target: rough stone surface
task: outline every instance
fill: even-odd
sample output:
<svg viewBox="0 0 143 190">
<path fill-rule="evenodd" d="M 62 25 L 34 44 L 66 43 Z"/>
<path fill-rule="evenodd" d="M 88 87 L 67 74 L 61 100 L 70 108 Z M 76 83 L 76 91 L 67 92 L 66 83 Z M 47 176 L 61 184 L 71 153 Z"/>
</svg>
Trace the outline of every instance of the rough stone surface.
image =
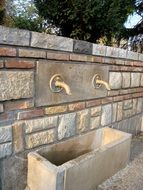
<svg viewBox="0 0 143 190">
<path fill-rule="evenodd" d="M 111 89 L 120 89 L 122 85 L 122 76 L 120 72 L 110 72 L 109 79 L 109 83 L 111 87 Z"/>
<path fill-rule="evenodd" d="M 6 143 L 4 144 L 0 144 L 0 159 L 5 157 L 11 155 L 12 151 L 12 143 Z"/>
<path fill-rule="evenodd" d="M 140 78 L 141 74 L 139 73 L 131 73 L 131 87 L 136 87 L 140 86 Z"/>
<path fill-rule="evenodd" d="M 80 53 L 88 54 L 92 54 L 92 43 L 91 43 L 84 41 L 74 40 L 73 51 L 73 52 Z"/>
<path fill-rule="evenodd" d="M 55 129 L 49 129 L 51 130 L 41 132 L 34 134 L 27 135 L 25 139 L 26 143 L 26 148 L 29 149 L 42 145 L 51 143 L 55 141 Z"/>
<path fill-rule="evenodd" d="M 33 96 L 33 87 L 34 79 L 33 72 L 29 71 L 0 71 L 0 85 L 1 83 L 0 90 L 0 101 L 8 100 L 13 99 L 28 98 Z"/>
<path fill-rule="evenodd" d="M 119 58 L 126 58 L 127 56 L 127 50 L 121 49 L 119 49 L 119 56 L 118 54 Z"/>
<path fill-rule="evenodd" d="M 141 73 L 141 86 L 143 86 L 143 73 Z"/>
<path fill-rule="evenodd" d="M 20 123 L 22 124 L 24 128 L 26 133 L 30 133 L 35 132 L 40 130 L 44 130 L 50 128 L 57 127 L 57 125 L 58 117 L 56 116 L 52 116 L 54 117 L 47 117 L 41 118 L 30 120 L 24 121 Z"/>
<path fill-rule="evenodd" d="M 45 114 L 51 114 L 62 113 L 67 111 L 67 106 L 66 105 L 64 106 L 57 106 L 45 108 Z"/>
<path fill-rule="evenodd" d="M 137 99 L 133 99 L 133 103 L 132 112 L 133 115 L 136 114 L 137 106 Z"/>
<path fill-rule="evenodd" d="M 30 36 L 30 32 L 25 30 L 14 29 L 5 27 L 4 26 L 0 26 L 1 35 L 0 36 L 0 43 L 3 44 L 18 45 L 25 46 L 29 46 Z"/>
<path fill-rule="evenodd" d="M 106 56 L 111 57 L 118 57 L 119 53 L 119 49 L 117 48 L 111 47 L 107 47 L 106 54 Z"/>
<path fill-rule="evenodd" d="M 139 113 L 143 111 L 143 109 L 142 111 L 143 107 L 143 98 L 138 98 L 137 103 L 137 111 L 136 109 L 137 113 Z"/>
<path fill-rule="evenodd" d="M 4 112 L 4 109 L 3 104 L 0 104 L 0 113 Z"/>
<path fill-rule="evenodd" d="M 114 103 L 113 105 L 113 109 L 112 122 L 115 122 L 117 117 L 117 103 Z"/>
<path fill-rule="evenodd" d="M 93 48 L 92 53 L 94 55 L 105 56 L 106 52 L 106 48 L 108 47 L 97 44 L 93 44 Z"/>
<path fill-rule="evenodd" d="M 81 111 L 77 113 L 76 122 L 77 132 L 79 133 L 87 131 L 89 126 L 89 111 L 88 110 L 85 110 Z"/>
<path fill-rule="evenodd" d="M 96 106 L 98 107 L 91 108 L 91 116 L 96 117 L 96 116 L 100 116 L 101 114 L 101 106 Z"/>
<path fill-rule="evenodd" d="M 24 190 L 26 186 L 27 178 L 27 159 L 22 155 L 16 155 L 11 157 L 10 157 L 2 161 L 1 168 L 2 166 L 2 190 Z"/>
<path fill-rule="evenodd" d="M 31 46 L 34 47 L 38 47 L 43 48 L 56 50 L 67 51 L 72 52 L 73 48 L 73 39 L 61 37 L 59 36 L 51 35 L 40 33 L 32 32 Z"/>
<path fill-rule="evenodd" d="M 139 54 L 135 52 L 129 51 L 127 51 L 127 59 L 138 60 L 139 58 Z"/>
<path fill-rule="evenodd" d="M 100 118 L 102 117 L 98 116 L 96 117 L 91 117 L 91 119 L 90 123 L 91 121 L 90 125 L 90 129 L 93 129 L 101 127 L 100 126 Z"/>
<path fill-rule="evenodd" d="M 5 127 L 0 127 L 0 143 L 2 143 L 7 142 L 12 140 L 12 126 L 3 126 Z"/>
<path fill-rule="evenodd" d="M 117 121 L 118 121 L 122 120 L 123 114 L 123 110 L 122 112 L 123 108 L 122 110 L 123 106 L 123 103 L 122 102 L 118 102 L 117 111 Z"/>
<path fill-rule="evenodd" d="M 123 109 L 132 109 L 133 105 L 133 103 L 132 99 L 130 100 L 125 100 L 123 105 Z"/>
<path fill-rule="evenodd" d="M 131 78 L 130 73 L 124 72 L 122 74 L 122 79 L 123 79 L 122 83 L 122 87 L 125 88 L 129 88 L 130 86 L 130 82 Z"/>
<path fill-rule="evenodd" d="M 24 150 L 24 144 L 25 146 L 24 137 L 24 133 L 23 126 L 22 125 L 18 125 L 17 123 L 13 125 L 12 128 L 13 132 L 12 130 L 13 134 L 13 151 L 14 153 L 18 153 Z"/>
<path fill-rule="evenodd" d="M 70 137 L 75 135 L 76 128 L 75 121 L 76 114 L 74 113 L 70 113 L 72 114 L 68 114 L 60 116 L 59 117 L 58 135 L 58 139 L 61 140 L 61 139 Z"/>
<path fill-rule="evenodd" d="M 102 112 L 101 121 L 101 125 L 104 126 L 110 124 L 112 120 L 112 108 L 111 104 L 106 105 L 102 106 Z"/>
</svg>

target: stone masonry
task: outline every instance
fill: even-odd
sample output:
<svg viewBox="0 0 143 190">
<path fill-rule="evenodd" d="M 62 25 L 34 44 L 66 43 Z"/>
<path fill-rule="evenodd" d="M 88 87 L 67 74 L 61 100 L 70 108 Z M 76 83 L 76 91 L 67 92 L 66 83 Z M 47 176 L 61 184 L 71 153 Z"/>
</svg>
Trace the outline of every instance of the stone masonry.
<svg viewBox="0 0 143 190">
<path fill-rule="evenodd" d="M 26 186 L 27 164 L 27 153 L 36 150 L 40 147 L 66 140 L 73 137 L 87 133 L 92 130 L 107 126 L 137 135 L 141 131 L 143 110 L 143 54 L 132 52 L 118 48 L 108 47 L 77 40 L 22 30 L 14 29 L 0 26 L 0 115 L 0 189 L 5 190 L 24 190 Z M 81 91 L 77 101 L 70 101 L 70 97 L 65 103 L 66 98 L 59 104 L 51 105 L 49 101 L 45 106 L 37 106 L 36 101 L 37 95 L 36 91 L 37 87 L 37 63 L 42 64 L 41 60 L 46 62 L 50 62 L 67 65 L 71 64 L 76 65 L 77 69 L 79 64 L 82 65 L 80 73 L 85 65 L 90 67 L 91 65 L 104 66 L 108 66 L 109 71 L 108 76 L 108 82 L 111 86 L 111 90 L 106 92 L 106 96 L 96 98 L 96 89 L 95 92 L 95 98 L 91 99 L 88 98 L 84 99 Z M 48 83 L 42 85 L 48 88 Z M 57 66 L 55 73 L 59 70 Z M 78 89 L 75 84 L 76 92 Z M 89 89 L 85 85 L 85 89 Z"/>
</svg>

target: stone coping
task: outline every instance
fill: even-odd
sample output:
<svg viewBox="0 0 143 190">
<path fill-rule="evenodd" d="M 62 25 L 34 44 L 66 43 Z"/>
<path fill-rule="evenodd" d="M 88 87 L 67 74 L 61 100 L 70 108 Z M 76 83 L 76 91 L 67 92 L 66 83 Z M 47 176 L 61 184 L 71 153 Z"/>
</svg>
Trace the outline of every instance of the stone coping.
<svg viewBox="0 0 143 190">
<path fill-rule="evenodd" d="M 15 28 L 11 28 L 3 26 L 0 26 L 0 44 L 19 46 L 31 47 L 38 48 L 54 50 L 69 52 L 77 53 L 100 56 L 117 58 L 126 59 L 132 60 L 143 61 L 143 54 L 126 50 L 119 48 L 112 47 L 95 44 L 88 42 L 79 40 L 75 40 L 73 39 L 60 36 L 46 34 L 44 33 L 39 33 L 26 30 L 23 30 Z"/>
</svg>

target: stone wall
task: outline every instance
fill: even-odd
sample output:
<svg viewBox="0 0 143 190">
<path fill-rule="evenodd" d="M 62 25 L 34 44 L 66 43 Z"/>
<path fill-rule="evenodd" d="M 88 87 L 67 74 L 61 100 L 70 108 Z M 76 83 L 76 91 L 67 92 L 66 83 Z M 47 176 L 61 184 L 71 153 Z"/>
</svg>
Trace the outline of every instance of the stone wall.
<svg viewBox="0 0 143 190">
<path fill-rule="evenodd" d="M 99 128 L 107 126 L 119 129 L 136 135 L 141 130 L 143 103 L 143 54 L 131 52 L 121 49 L 103 46 L 61 37 L 15 29 L 12 29 L 0 26 L 0 113 L 0 189 L 5 190 L 24 190 L 26 184 L 27 162 L 26 157 L 27 153 L 40 147 L 80 135 Z M 49 105 L 37 107 L 35 102 L 36 98 L 36 82 L 35 78 L 37 73 L 37 63 L 41 60 L 69 64 L 77 64 L 89 65 L 103 65 L 109 67 L 109 82 L 112 89 L 108 91 L 106 97 L 90 99 L 83 100 L 82 98 L 78 101 L 65 103 L 56 105 Z"/>
</svg>

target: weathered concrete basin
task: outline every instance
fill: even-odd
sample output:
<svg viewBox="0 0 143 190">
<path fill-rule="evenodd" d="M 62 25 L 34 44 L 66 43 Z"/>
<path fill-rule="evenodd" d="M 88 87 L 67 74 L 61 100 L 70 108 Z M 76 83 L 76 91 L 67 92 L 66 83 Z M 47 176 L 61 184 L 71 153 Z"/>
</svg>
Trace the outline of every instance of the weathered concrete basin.
<svg viewBox="0 0 143 190">
<path fill-rule="evenodd" d="M 102 181 L 111 176 L 126 165 L 129 159 L 130 151 L 131 135 L 123 132 L 106 127 L 95 131 L 90 132 L 87 134 L 80 136 L 74 138 L 57 144 L 42 148 L 35 152 L 29 153 L 28 158 L 28 186 L 30 190 L 94 190 Z"/>
</svg>

